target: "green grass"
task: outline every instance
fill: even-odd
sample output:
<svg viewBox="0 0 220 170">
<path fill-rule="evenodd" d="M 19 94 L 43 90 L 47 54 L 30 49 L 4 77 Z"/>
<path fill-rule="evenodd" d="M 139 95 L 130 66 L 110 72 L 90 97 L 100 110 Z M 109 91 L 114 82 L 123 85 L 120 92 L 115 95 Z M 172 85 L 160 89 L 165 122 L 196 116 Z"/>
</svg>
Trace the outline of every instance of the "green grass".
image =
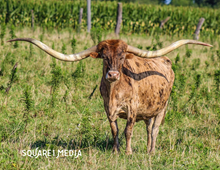
<svg viewBox="0 0 220 170">
<path fill-rule="evenodd" d="M 19 42 L 19 47 L 15 48 L 13 44 L 7 43 L 0 47 L 0 123 L 0 169 L 220 169 L 220 125 L 219 93 L 218 75 L 220 58 L 217 52 L 220 44 L 219 37 L 213 40 L 201 36 L 201 40 L 209 43 L 213 42 L 214 48 L 190 45 L 178 49 L 167 55 L 172 61 L 176 77 L 164 125 L 160 127 L 160 131 L 157 140 L 155 156 L 147 154 L 147 134 L 144 122 L 139 122 L 135 124 L 132 140 L 133 155 L 127 157 L 125 150 L 126 145 L 123 131 L 126 124 L 126 120 L 118 119 L 121 154 L 117 155 L 112 153 L 113 142 L 110 127 L 104 111 L 103 100 L 97 87 L 93 95 L 89 100 L 90 95 L 101 80 L 102 74 L 102 60 L 89 58 L 80 62 L 68 63 L 56 60 L 37 48 L 25 42 Z M 34 33 L 28 27 L 19 31 L 15 29 L 16 37 L 31 37 L 37 39 L 42 39 L 44 43 L 58 51 L 64 50 L 68 54 L 72 53 L 71 40 L 76 38 L 76 52 L 81 51 L 94 45 L 90 35 L 86 33 L 78 35 L 73 31 L 70 37 L 68 30 L 62 30 L 59 34 L 55 31 L 46 31 L 43 35 L 41 29 L 37 28 Z M 149 37 L 145 35 L 120 35 L 122 39 L 130 45 L 144 48 L 153 48 L 153 44 L 161 42 L 163 47 L 168 45 L 177 40 L 192 37 L 177 37 L 161 36 L 152 42 L 153 37 Z M 20 155 L 22 150 L 36 150 L 44 149 L 59 150 L 81 149 L 82 156 L 78 158 L 70 157 L 48 158 L 44 157 L 32 158 Z M 116 38 L 113 34 L 109 33 L 104 35 L 105 39 Z M 13 66 L 18 63 L 16 71 L 12 82 Z M 6 31 L 5 41 L 10 39 L 9 31 Z M 7 94 L 5 91 L 10 83 L 11 87 Z M 154 47 L 158 49 L 160 44 Z"/>
</svg>

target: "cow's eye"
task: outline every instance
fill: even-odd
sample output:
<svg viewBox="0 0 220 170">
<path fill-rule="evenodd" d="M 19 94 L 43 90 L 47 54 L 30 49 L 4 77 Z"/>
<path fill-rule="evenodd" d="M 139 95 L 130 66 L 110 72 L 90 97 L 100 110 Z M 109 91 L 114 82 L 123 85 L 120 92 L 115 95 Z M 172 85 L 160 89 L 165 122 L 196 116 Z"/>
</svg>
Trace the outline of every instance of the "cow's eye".
<svg viewBox="0 0 220 170">
<path fill-rule="evenodd" d="M 119 59 L 121 60 L 125 59 L 123 58 L 123 57 Z"/>
</svg>

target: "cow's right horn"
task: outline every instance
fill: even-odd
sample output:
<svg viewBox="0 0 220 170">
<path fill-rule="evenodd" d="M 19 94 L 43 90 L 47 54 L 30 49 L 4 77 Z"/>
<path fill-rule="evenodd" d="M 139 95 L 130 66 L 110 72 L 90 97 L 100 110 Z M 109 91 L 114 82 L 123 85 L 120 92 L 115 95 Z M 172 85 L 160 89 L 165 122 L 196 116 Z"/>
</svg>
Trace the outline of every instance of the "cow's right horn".
<svg viewBox="0 0 220 170">
<path fill-rule="evenodd" d="M 76 61 L 82 60 L 83 59 L 89 56 L 91 52 L 96 52 L 97 48 L 97 46 L 94 46 L 86 50 L 76 54 L 66 55 L 58 52 L 52 49 L 46 45 L 39 41 L 34 39 L 28 38 L 15 38 L 17 39 L 13 39 L 6 42 L 19 41 L 26 41 L 31 43 L 35 45 L 53 57 L 54 57 L 60 60 L 65 61 L 71 62 Z"/>
<path fill-rule="evenodd" d="M 140 57 L 147 58 L 153 58 L 162 56 L 166 54 L 183 45 L 188 44 L 196 44 L 206 46 L 212 47 L 212 45 L 198 41 L 194 40 L 180 40 L 176 42 L 167 47 L 164 48 L 156 51 L 148 51 L 142 50 L 132 46 L 128 45 L 127 52 L 133 53 L 134 54 Z"/>
</svg>

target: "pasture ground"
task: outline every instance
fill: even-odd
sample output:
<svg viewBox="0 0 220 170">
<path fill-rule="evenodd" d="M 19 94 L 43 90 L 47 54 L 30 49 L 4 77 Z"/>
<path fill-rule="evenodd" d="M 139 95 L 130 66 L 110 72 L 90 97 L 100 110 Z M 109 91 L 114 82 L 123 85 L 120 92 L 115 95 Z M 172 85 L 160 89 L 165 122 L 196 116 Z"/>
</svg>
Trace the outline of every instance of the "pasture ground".
<svg viewBox="0 0 220 170">
<path fill-rule="evenodd" d="M 207 37 L 201 37 L 201 41 L 213 44 L 214 48 L 192 45 L 182 47 L 166 55 L 172 60 L 176 78 L 164 125 L 160 127 L 160 131 L 158 135 L 155 155 L 146 154 L 147 134 L 144 122 L 139 122 L 135 124 L 132 140 L 133 155 L 129 156 L 125 155 L 125 138 L 123 132 L 126 124 L 126 120 L 118 119 L 121 154 L 112 154 L 112 148 L 113 144 L 110 127 L 104 111 L 103 102 L 99 91 L 99 87 L 102 75 L 102 60 L 89 58 L 76 63 L 68 63 L 56 60 L 29 43 L 19 42 L 19 48 L 14 48 L 12 43 L 6 43 L 0 47 L 0 152 L 0 169 L 129 169 L 220 169 L 220 121 L 219 94 L 218 73 L 220 66 L 220 53 L 217 52 L 220 46 L 219 36 L 214 40 Z M 37 28 L 34 33 L 29 28 L 22 29 L 16 28 L 16 37 L 31 37 L 42 41 L 49 46 L 60 52 L 72 53 L 70 42 L 74 36 L 76 40 L 76 52 L 81 51 L 94 45 L 90 35 L 86 33 L 77 34 L 64 29 L 59 33 L 45 30 L 43 34 L 41 29 Z M 120 35 L 122 39 L 130 45 L 145 49 L 152 44 L 158 44 L 157 48 L 166 46 L 177 40 L 192 37 L 170 37 L 166 36 L 150 37 L 143 35 Z M 57 158 L 52 156 L 48 158 L 44 156 L 34 157 L 22 156 L 22 150 L 37 150 L 44 150 L 70 150 L 80 149 L 82 155 L 77 158 L 65 156 Z M 115 38 L 113 33 L 104 33 L 102 39 L 110 39 Z M 16 72 L 11 71 L 17 62 Z M 98 86 L 91 98 L 89 98 L 96 86 Z M 11 38 L 8 32 L 5 41 Z M 4 90 L 11 86 L 7 94 Z"/>
</svg>

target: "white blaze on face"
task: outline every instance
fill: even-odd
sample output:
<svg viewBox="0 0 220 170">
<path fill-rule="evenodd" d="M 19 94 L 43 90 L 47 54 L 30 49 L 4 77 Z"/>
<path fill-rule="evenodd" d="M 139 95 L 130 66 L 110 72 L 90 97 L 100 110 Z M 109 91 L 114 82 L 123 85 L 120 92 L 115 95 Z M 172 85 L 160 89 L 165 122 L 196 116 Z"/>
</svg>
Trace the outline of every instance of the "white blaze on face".
<svg viewBox="0 0 220 170">
<path fill-rule="evenodd" d="M 105 77 L 107 81 L 108 79 L 108 73 L 106 73 L 106 77 Z"/>
</svg>

